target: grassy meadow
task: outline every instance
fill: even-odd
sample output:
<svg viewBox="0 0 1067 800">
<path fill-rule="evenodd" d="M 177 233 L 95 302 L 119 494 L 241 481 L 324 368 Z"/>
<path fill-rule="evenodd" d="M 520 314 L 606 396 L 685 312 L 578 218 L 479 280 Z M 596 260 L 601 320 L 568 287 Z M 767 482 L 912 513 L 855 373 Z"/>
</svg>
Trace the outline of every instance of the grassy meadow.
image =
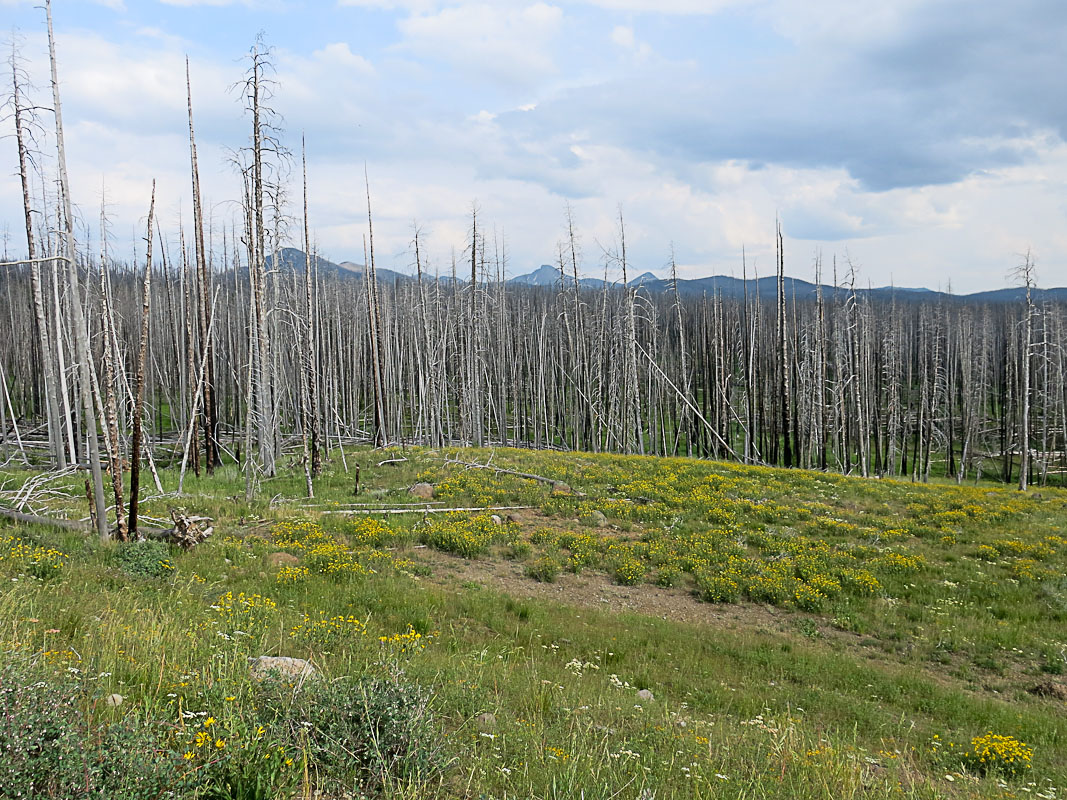
<svg viewBox="0 0 1067 800">
<path fill-rule="evenodd" d="M 143 513 L 162 522 L 176 506 L 215 519 L 215 536 L 187 553 L 150 543 L 102 544 L 90 536 L 0 521 L 0 797 L 444 797 L 609 800 L 616 798 L 1058 798 L 1067 791 L 1067 491 L 1039 489 L 1027 494 L 996 486 L 923 485 L 702 461 L 518 450 L 429 449 L 352 450 L 331 460 L 307 501 L 299 465 L 291 465 L 246 502 L 243 478 L 233 466 L 185 483 L 185 495 L 148 496 Z M 86 507 L 80 478 L 43 483 L 29 504 L 35 513 L 78 518 Z M 252 679 L 247 659 L 267 655 L 308 659 L 317 676 Z M 5 507 L 33 473 L 0 472 Z M 418 481 L 434 485 L 433 500 L 420 500 L 407 491 Z M 164 489 L 175 490 L 178 475 L 162 470 Z M 537 480 L 470 464 L 538 475 Z"/>
</svg>

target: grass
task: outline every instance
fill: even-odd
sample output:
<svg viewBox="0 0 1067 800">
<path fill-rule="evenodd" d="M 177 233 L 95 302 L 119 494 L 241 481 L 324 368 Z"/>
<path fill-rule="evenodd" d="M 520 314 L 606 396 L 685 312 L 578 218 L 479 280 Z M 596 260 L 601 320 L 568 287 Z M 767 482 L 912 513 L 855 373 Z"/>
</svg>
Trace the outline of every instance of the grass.
<svg viewBox="0 0 1067 800">
<path fill-rule="evenodd" d="M 145 752 L 170 755 L 191 796 L 303 796 L 317 787 L 332 796 L 607 798 L 1054 797 L 1067 786 L 1067 747 L 1061 731 L 1063 700 L 1029 693 L 1038 684 L 1064 687 L 1067 664 L 1067 491 L 910 484 L 687 460 L 496 450 L 491 464 L 543 475 L 574 488 L 572 494 L 511 475 L 448 464 L 449 457 L 486 462 L 489 451 L 348 452 L 348 465 L 360 464 L 364 489 L 358 497 L 338 460 L 316 484 L 316 500 L 303 501 L 299 469 L 264 481 L 257 499 L 245 503 L 242 477 L 230 468 L 186 483 L 187 496 L 149 498 L 145 513 L 164 520 L 171 505 L 216 518 L 216 536 L 191 552 L 162 554 L 24 526 L 0 528 L 0 661 L 27 685 L 76 686 L 78 722 L 98 764 L 109 730 L 132 735 L 157 723 Z M 436 503 L 458 506 L 530 506 L 511 521 L 480 512 L 451 515 L 339 515 L 347 504 L 400 507 L 416 480 L 434 484 Z M 249 679 L 247 657 L 262 655 L 308 657 L 328 679 L 310 687 L 267 688 Z M 36 504 L 37 511 L 77 516 L 85 500 L 73 479 Z M 16 487 L 29 473 L 6 473 L 0 481 Z M 157 796 L 146 788 L 112 796 Z M 162 472 L 165 488 L 174 488 L 177 476 Z"/>
</svg>

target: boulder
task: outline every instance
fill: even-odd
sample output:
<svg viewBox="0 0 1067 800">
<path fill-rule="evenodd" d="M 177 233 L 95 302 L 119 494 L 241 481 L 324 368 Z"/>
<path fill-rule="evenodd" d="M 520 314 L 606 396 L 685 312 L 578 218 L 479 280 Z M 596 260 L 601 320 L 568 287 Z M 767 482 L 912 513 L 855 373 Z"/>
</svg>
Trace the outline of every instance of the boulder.
<svg viewBox="0 0 1067 800">
<path fill-rule="evenodd" d="M 294 566 L 300 563 L 300 559 L 296 556 L 285 552 L 276 552 L 268 555 L 268 561 L 273 567 L 290 566 Z"/>
<path fill-rule="evenodd" d="M 415 484 L 408 490 L 410 495 L 425 500 L 429 500 L 433 498 L 434 494 L 434 488 L 432 484 L 421 482 Z"/>
<path fill-rule="evenodd" d="M 654 696 L 652 692 L 648 689 L 642 689 L 637 692 L 637 698 L 644 702 L 651 702 L 654 700 Z"/>
<path fill-rule="evenodd" d="M 596 527 L 603 528 L 607 527 L 609 523 L 605 514 L 598 510 L 594 510 L 591 516 L 591 518 Z"/>
<path fill-rule="evenodd" d="M 317 677 L 319 672 L 306 660 L 297 658 L 280 656 L 261 656 L 248 659 L 250 676 L 255 680 L 261 681 L 273 676 L 286 680 L 302 682 L 307 679 Z"/>
</svg>

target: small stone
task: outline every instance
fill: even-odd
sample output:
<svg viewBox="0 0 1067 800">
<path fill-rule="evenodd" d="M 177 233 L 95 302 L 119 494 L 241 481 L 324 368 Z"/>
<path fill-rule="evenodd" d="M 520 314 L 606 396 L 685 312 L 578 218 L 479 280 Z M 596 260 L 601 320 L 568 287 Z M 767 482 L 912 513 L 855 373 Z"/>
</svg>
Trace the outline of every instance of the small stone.
<svg viewBox="0 0 1067 800">
<path fill-rule="evenodd" d="M 276 567 L 287 566 L 294 566 L 300 563 L 300 559 L 296 556 L 292 554 L 284 552 L 276 552 L 268 555 L 268 561 L 271 565 Z"/>
<path fill-rule="evenodd" d="M 491 730 L 495 728 L 497 724 L 497 721 L 494 714 L 486 712 L 477 716 L 475 720 L 477 727 L 481 730 Z"/>
<path fill-rule="evenodd" d="M 503 525 L 503 520 L 498 514 L 493 514 L 490 518 L 493 523 L 497 525 Z"/>
<path fill-rule="evenodd" d="M 647 702 L 652 702 L 654 699 L 654 695 L 650 690 L 646 689 L 642 689 L 637 692 L 637 698 L 642 701 Z"/>
<path fill-rule="evenodd" d="M 608 520 L 605 514 L 598 510 L 594 510 L 591 517 L 595 525 L 600 528 L 604 528 L 608 526 Z"/>
<path fill-rule="evenodd" d="M 314 667 L 306 660 L 292 657 L 274 656 L 261 656 L 249 659 L 249 669 L 250 675 L 254 680 L 261 681 L 276 674 L 278 678 L 301 681 L 319 675 Z"/>
<path fill-rule="evenodd" d="M 432 484 L 421 482 L 415 484 L 408 490 L 409 494 L 420 499 L 429 500 L 433 498 L 434 494 L 434 488 Z"/>
<path fill-rule="evenodd" d="M 114 693 L 107 696 L 106 701 L 107 706 L 112 707 L 116 707 L 121 706 L 124 701 L 124 697 L 120 694 Z"/>
</svg>

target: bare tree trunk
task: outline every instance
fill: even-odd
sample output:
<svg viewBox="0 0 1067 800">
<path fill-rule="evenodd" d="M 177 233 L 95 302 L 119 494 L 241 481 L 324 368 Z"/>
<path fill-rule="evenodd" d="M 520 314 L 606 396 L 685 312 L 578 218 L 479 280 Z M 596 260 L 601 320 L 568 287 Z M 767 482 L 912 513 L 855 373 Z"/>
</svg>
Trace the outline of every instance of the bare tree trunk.
<svg viewBox="0 0 1067 800">
<path fill-rule="evenodd" d="M 50 0 L 46 0 L 45 5 L 48 30 L 50 63 L 56 130 L 63 221 L 64 255 L 67 265 L 72 297 L 71 305 L 73 317 L 75 342 L 80 373 L 80 393 L 87 441 L 89 467 L 92 479 L 92 492 L 95 511 L 97 532 L 103 541 L 111 537 L 107 527 L 106 509 L 95 411 L 91 391 L 93 367 L 82 306 L 80 286 L 76 264 L 76 252 L 73 228 L 73 217 L 68 178 L 55 46 Z"/>
<path fill-rule="evenodd" d="M 207 333 L 211 327 L 210 313 L 211 280 L 208 272 L 200 185 L 193 119 L 189 62 L 186 58 L 186 71 L 193 212 L 198 317 L 201 361 L 206 362 L 203 390 L 203 416 L 205 465 L 209 475 L 220 462 L 217 438 L 218 427 L 214 380 L 214 357 L 213 344 Z"/>
<path fill-rule="evenodd" d="M 1024 284 L 1026 304 L 1020 368 L 1021 385 L 1020 394 L 1021 411 L 1018 434 L 1020 453 L 1019 491 L 1026 491 L 1028 483 L 1030 464 L 1030 413 L 1031 405 L 1030 378 L 1032 358 L 1032 336 L 1034 309 L 1032 291 L 1035 285 L 1035 265 L 1028 249 L 1023 264 L 1016 270 L 1016 274 Z"/>
<path fill-rule="evenodd" d="M 147 228 L 147 249 L 142 300 L 142 314 L 133 415 L 132 421 L 133 429 L 131 442 L 130 475 L 130 500 L 128 530 L 129 536 L 135 539 L 139 538 L 137 531 L 139 504 L 139 487 L 143 424 L 143 411 L 146 377 L 146 366 L 151 300 L 151 281 L 155 191 L 155 181 L 153 181 Z"/>
<path fill-rule="evenodd" d="M 65 469 L 67 465 L 66 451 L 64 447 L 61 420 L 57 399 L 58 391 L 54 356 L 45 308 L 41 280 L 41 270 L 34 236 L 29 184 L 29 156 L 26 141 L 24 111 L 20 80 L 20 70 L 16 50 L 13 42 L 10 64 L 12 71 L 12 102 L 19 161 L 19 171 L 22 191 L 28 256 L 30 268 L 34 311 L 42 364 L 49 446 L 52 463 L 57 469 Z"/>
</svg>

